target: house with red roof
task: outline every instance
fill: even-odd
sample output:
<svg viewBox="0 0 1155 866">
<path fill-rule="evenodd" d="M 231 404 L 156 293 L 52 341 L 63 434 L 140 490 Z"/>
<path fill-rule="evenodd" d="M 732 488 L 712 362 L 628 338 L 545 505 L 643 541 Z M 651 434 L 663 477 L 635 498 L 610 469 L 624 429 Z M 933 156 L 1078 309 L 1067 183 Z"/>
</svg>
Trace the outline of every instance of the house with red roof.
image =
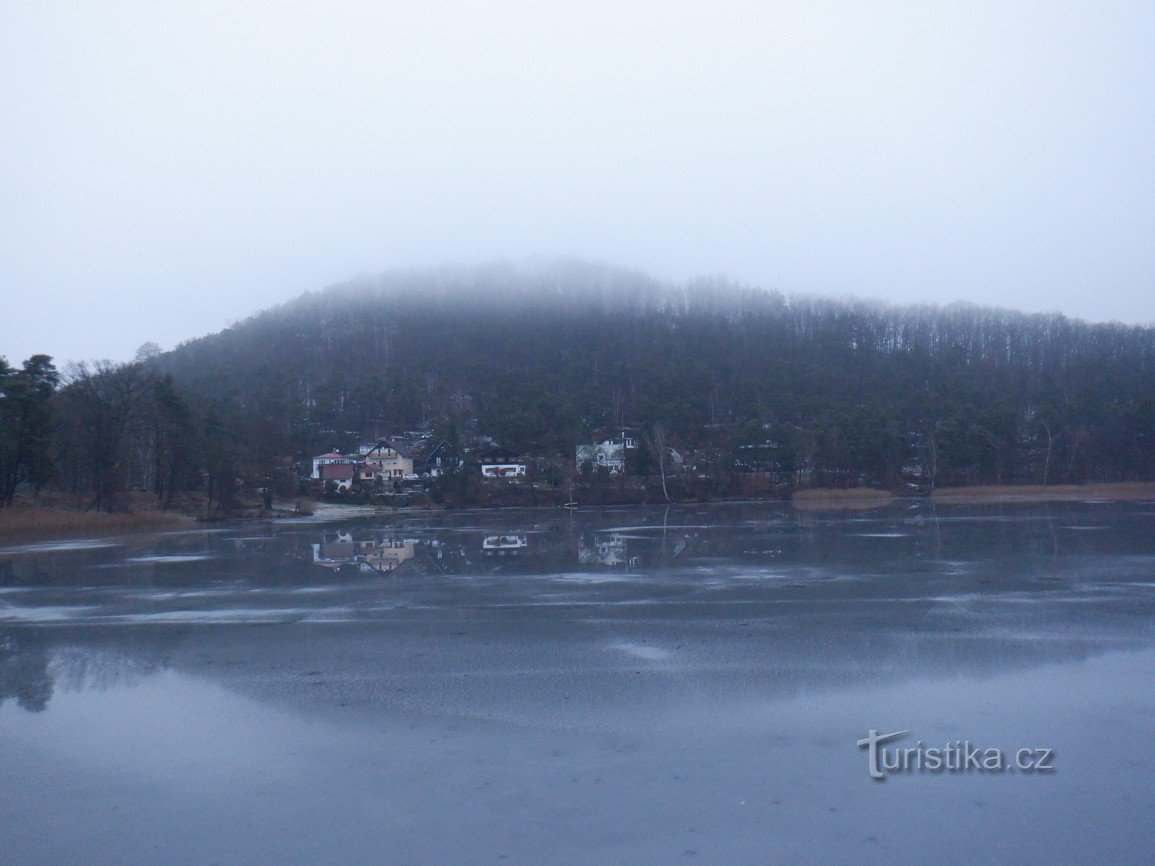
<svg viewBox="0 0 1155 866">
<path fill-rule="evenodd" d="M 336 490 L 347 490 L 351 488 L 356 474 L 356 466 L 351 462 L 323 464 L 320 468 L 320 478 L 324 483 L 333 482 Z"/>
<path fill-rule="evenodd" d="M 314 479 L 322 479 L 321 469 L 325 466 L 347 464 L 351 466 L 358 462 L 352 458 L 337 451 L 333 451 L 317 456 L 312 459 L 313 469 L 311 477 Z"/>
</svg>

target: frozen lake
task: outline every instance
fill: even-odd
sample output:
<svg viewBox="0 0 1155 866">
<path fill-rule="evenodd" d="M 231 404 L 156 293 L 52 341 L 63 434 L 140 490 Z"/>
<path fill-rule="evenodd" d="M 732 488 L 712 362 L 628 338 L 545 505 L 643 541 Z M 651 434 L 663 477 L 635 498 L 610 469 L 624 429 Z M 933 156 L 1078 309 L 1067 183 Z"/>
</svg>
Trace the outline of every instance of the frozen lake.
<svg viewBox="0 0 1155 866">
<path fill-rule="evenodd" d="M 851 862 L 1149 863 L 1155 838 L 1155 503 L 1079 503 L 950 506 L 903 502 L 865 511 L 799 512 L 778 504 L 659 509 L 495 511 L 247 525 L 138 538 L 0 548 L 0 863 L 406 863 L 613 864 Z M 1050 769 L 886 769 L 872 780 L 868 750 L 856 744 L 870 732 L 909 732 L 884 746 L 922 754 L 956 743 L 1042 762 Z"/>
</svg>

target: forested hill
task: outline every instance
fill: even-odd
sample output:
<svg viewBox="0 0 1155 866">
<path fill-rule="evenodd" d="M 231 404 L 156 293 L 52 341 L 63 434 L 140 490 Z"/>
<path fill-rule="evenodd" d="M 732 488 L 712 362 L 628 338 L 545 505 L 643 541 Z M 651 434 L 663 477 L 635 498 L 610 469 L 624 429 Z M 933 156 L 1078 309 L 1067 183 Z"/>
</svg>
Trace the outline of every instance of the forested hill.
<svg viewBox="0 0 1155 866">
<path fill-rule="evenodd" d="M 234 427 L 233 441 L 299 457 L 406 430 L 446 428 L 483 435 L 559 466 L 598 431 L 623 424 L 647 430 L 659 423 L 674 446 L 737 468 L 756 445 L 771 448 L 774 466 L 832 483 L 898 484 L 904 465 L 941 482 L 1144 480 L 1155 477 L 1155 329 L 959 305 L 907 307 L 784 296 L 712 280 L 671 288 L 637 273 L 588 264 L 550 263 L 536 266 L 397 272 L 312 293 L 153 359 L 197 405 L 212 406 L 216 422 Z"/>
</svg>

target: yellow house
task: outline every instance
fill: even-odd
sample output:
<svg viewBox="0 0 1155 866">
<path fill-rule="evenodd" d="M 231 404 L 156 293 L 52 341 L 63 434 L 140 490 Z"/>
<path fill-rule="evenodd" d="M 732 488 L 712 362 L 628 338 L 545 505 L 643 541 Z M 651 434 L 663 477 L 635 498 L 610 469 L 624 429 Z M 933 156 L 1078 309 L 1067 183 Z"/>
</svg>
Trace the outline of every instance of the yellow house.
<svg viewBox="0 0 1155 866">
<path fill-rule="evenodd" d="M 385 479 L 399 480 L 414 474 L 414 463 L 412 454 L 406 446 L 389 439 L 382 439 L 366 451 L 362 457 L 365 469 L 372 468 L 375 473 Z"/>
</svg>

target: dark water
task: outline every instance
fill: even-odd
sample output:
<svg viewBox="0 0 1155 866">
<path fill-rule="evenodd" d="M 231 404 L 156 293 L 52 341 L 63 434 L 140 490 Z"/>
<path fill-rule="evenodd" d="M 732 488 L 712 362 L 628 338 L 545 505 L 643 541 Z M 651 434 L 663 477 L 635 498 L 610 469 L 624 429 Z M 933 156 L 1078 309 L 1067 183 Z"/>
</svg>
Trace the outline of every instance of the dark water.
<svg viewBox="0 0 1155 866">
<path fill-rule="evenodd" d="M 937 507 L 910 502 L 870 511 L 807 513 L 772 505 L 659 510 L 491 512 L 242 526 L 96 544 L 46 545 L 0 550 L 0 863 L 679 863 L 885 862 L 1148 863 L 1155 843 L 1155 504 L 1090 503 Z M 909 771 L 871 780 L 867 752 L 855 744 L 870 731 L 911 733 L 887 745 L 1049 750 L 1053 771 Z"/>
</svg>

